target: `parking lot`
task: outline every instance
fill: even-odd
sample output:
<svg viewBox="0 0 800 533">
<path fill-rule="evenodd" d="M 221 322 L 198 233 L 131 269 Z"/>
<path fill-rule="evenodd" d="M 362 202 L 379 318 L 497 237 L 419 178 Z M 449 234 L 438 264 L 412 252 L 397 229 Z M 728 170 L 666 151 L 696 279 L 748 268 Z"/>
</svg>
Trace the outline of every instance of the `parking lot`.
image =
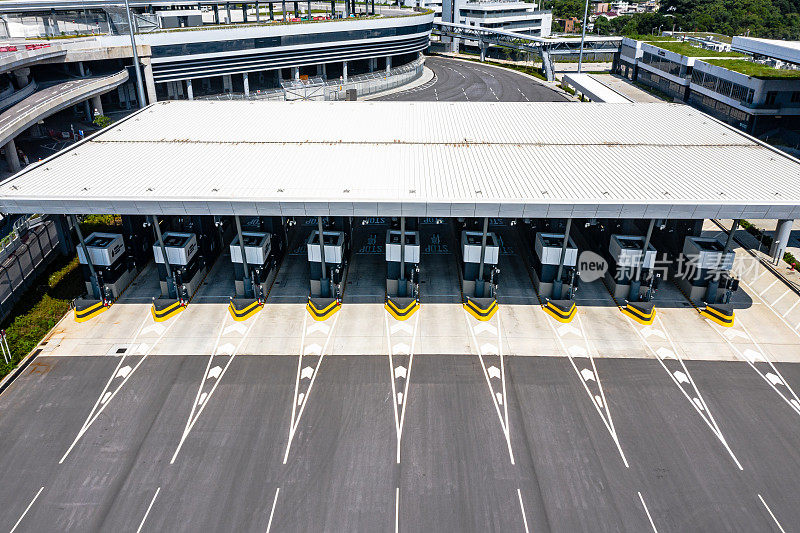
<svg viewBox="0 0 800 533">
<path fill-rule="evenodd" d="M 448 225 L 421 224 L 420 309 L 408 322 L 395 321 L 383 309 L 382 245 L 370 237 L 382 228 L 357 228 L 342 310 L 324 322 L 313 321 L 304 309 L 304 255 L 288 254 L 263 310 L 245 322 L 234 322 L 226 309 L 233 286 L 230 256 L 222 255 L 187 310 L 166 322 L 153 322 L 149 307 L 159 281 L 151 264 L 116 304 L 95 319 L 78 324 L 68 315 L 40 345 L 41 353 L 0 398 L 0 502 L 3 508 L 0 528 L 18 531 L 211 531 L 392 531 L 449 530 L 468 531 L 790 531 L 800 520 L 794 491 L 800 470 L 800 404 L 792 388 L 800 386 L 800 298 L 760 265 L 745 271 L 746 252 L 737 249 L 743 287 L 736 293 L 736 326 L 725 329 L 702 318 L 673 285 L 664 283 L 657 297 L 657 320 L 645 327 L 622 315 L 601 281 L 580 286 L 577 318 L 567 325 L 555 321 L 539 307 L 520 249 L 524 245 L 510 227 L 492 227 L 501 236 L 499 311 L 489 322 L 477 322 L 462 309 L 454 236 Z"/>
</svg>

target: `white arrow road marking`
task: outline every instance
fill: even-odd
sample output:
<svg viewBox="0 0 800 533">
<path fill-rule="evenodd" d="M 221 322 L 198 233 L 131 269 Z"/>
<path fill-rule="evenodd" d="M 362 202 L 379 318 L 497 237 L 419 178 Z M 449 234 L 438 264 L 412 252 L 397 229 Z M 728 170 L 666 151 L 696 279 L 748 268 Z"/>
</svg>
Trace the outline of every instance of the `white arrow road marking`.
<svg viewBox="0 0 800 533">
<path fill-rule="evenodd" d="M 393 354 L 398 354 L 409 355 L 411 349 L 409 345 L 401 342 L 396 344 L 392 348 Z"/>
<path fill-rule="evenodd" d="M 308 316 L 307 312 L 304 316 L 303 334 L 301 340 L 301 345 L 295 387 L 294 399 L 292 407 L 288 439 L 283 461 L 283 465 L 287 463 L 291 446 L 302 416 L 309 399 L 312 388 L 319 373 L 319 369 L 323 360 L 340 315 L 338 312 L 334 317 L 333 323 L 325 329 L 316 328 L 312 331 L 327 332 L 323 346 L 314 343 L 306 347 L 306 332 L 313 329 L 308 324 Z M 303 368 L 303 357 L 308 355 L 318 356 L 318 358 L 308 385 L 304 392 L 300 392 Z"/>
<path fill-rule="evenodd" d="M 726 336 L 726 332 L 721 330 L 727 330 L 731 328 L 723 328 L 707 320 L 711 326 L 726 342 L 732 350 L 745 360 L 796 413 L 800 416 L 800 399 L 792 388 L 767 356 L 765 352 L 744 325 L 740 323 L 741 333 L 748 341 L 750 348 L 739 349 L 747 344 L 735 344 Z"/>
<path fill-rule="evenodd" d="M 141 334 L 145 334 L 150 332 L 154 332 L 158 335 L 161 335 L 164 331 L 166 327 L 159 323 L 154 323 L 141 330 Z"/>
<path fill-rule="evenodd" d="M 726 328 L 726 331 L 722 334 L 727 338 L 731 340 L 738 337 L 742 338 L 747 339 L 747 335 L 741 331 L 737 329 L 733 328 Z M 708 319 L 706 321 L 713 324 L 713 322 Z"/>
<path fill-rule="evenodd" d="M 644 337 L 648 338 L 651 336 L 656 336 L 666 340 L 666 337 L 663 331 L 654 328 L 650 325 L 642 328 L 641 332 Z"/>
<path fill-rule="evenodd" d="M 322 347 L 318 344 L 314 343 L 309 345 L 304 348 L 303 355 L 312 355 L 319 356 L 322 351 Z"/>
<path fill-rule="evenodd" d="M 414 327 L 406 323 L 406 321 L 396 321 L 396 324 L 391 325 L 390 330 L 391 334 L 395 334 L 401 331 L 405 331 L 405 332 L 413 335 L 414 331 Z"/>
<path fill-rule="evenodd" d="M 481 332 L 486 332 L 492 335 L 497 335 L 497 328 L 491 324 L 487 322 L 480 321 L 472 328 L 474 333 L 477 335 L 483 333 Z"/>
<path fill-rule="evenodd" d="M 602 385 L 582 322 L 579 313 L 576 318 L 578 324 L 577 328 L 569 324 L 563 324 L 557 328 L 553 325 L 552 320 L 546 320 L 556 336 L 563 352 L 568 358 L 594 408 L 599 415 L 617 448 L 625 467 L 629 467 L 626 457 L 622 449 L 611 415 L 610 408 L 606 399 L 604 389 Z M 577 356 L 587 361 L 591 367 L 580 370 L 575 360 Z M 579 338 L 569 341 L 581 344 L 568 344 L 564 338 L 568 334 L 573 334 Z"/>
<path fill-rule="evenodd" d="M 330 330 L 330 326 L 329 326 L 324 322 L 315 322 L 306 328 L 306 336 L 317 331 L 326 336 Z"/>
<path fill-rule="evenodd" d="M 656 351 L 657 356 L 662 359 L 666 359 L 671 358 L 677 360 L 676 354 L 671 350 L 667 348 L 663 347 L 659 347 Z"/>
<path fill-rule="evenodd" d="M 655 321 L 664 333 L 671 349 L 664 347 L 654 348 L 642 333 L 640 326 L 635 325 L 633 321 L 627 321 L 648 350 L 652 353 L 682 393 L 726 450 L 738 468 L 743 471 L 742 466 L 728 444 L 707 404 L 703 398 L 683 360 L 680 356 L 671 336 L 663 325 L 660 317 L 656 317 Z M 667 352 L 663 350 L 668 350 L 674 361 L 669 362 L 674 370 L 670 369 L 664 361 L 669 358 L 662 356 Z M 679 365 L 679 369 L 674 369 L 675 364 Z"/>
<path fill-rule="evenodd" d="M 388 315 L 384 314 L 384 319 L 386 328 L 390 371 L 392 377 L 391 382 L 393 396 L 398 400 L 393 405 L 396 434 L 396 463 L 400 464 L 402 434 L 404 425 L 411 374 L 417 337 L 420 310 L 418 310 L 414 319 L 413 327 L 403 322 L 398 321 L 390 327 Z M 401 331 L 411 335 L 410 346 L 403 343 L 397 343 L 393 344 L 392 336 Z M 395 365 L 394 358 L 402 355 L 407 357 L 407 368 L 402 365 Z M 396 351 L 400 344 L 406 347 L 402 354 Z M 397 384 L 397 379 L 403 379 L 403 384 Z M 398 385 L 402 386 L 403 390 L 398 392 Z"/>
<path fill-rule="evenodd" d="M 501 374 L 500 369 L 493 365 L 488 367 L 487 371 L 490 378 L 501 378 Z"/>
<path fill-rule="evenodd" d="M 304 379 L 310 379 L 313 377 L 314 373 L 314 368 L 310 366 L 307 366 L 302 369 L 301 374 L 301 380 Z"/>
<path fill-rule="evenodd" d="M 235 322 L 235 323 L 230 325 L 225 328 L 223 332 L 223 336 L 235 332 L 241 335 L 246 333 L 247 329 L 245 325 L 239 322 Z"/>
<path fill-rule="evenodd" d="M 164 336 L 179 319 L 183 314 L 170 321 L 169 325 L 165 327 L 157 323 L 145 328 L 145 324 L 152 320 L 149 310 L 128 344 L 133 345 L 144 330 L 160 331 L 159 336 L 150 346 L 144 343 L 140 344 L 137 356 L 141 355 L 139 361 L 131 368 L 127 366 L 123 367 L 123 363 L 134 355 L 125 354 L 121 357 L 117 366 L 111 375 L 74 440 L 59 461 L 61 465 L 80 439 L 98 418 L 136 371 L 144 362 L 151 353 L 153 348 L 162 340 Z M 125 372 L 123 368 L 131 369 Z M 111 391 L 112 383 L 115 387 Z M 120 382 L 115 384 L 115 380 Z"/>
<path fill-rule="evenodd" d="M 563 337 L 569 334 L 573 334 L 577 336 L 581 336 L 581 331 L 570 324 L 564 324 L 555 329 L 559 337 Z M 555 327 L 552 324 L 551 327 Z"/>
<path fill-rule="evenodd" d="M 469 329 L 489 389 L 490 395 L 494 404 L 507 445 L 511 464 L 515 465 L 515 461 L 511 443 L 507 401 L 504 362 L 502 350 L 501 321 L 500 323 L 501 309 L 498 309 L 490 321 L 497 324 L 494 330 L 496 337 L 496 344 L 490 343 L 479 344 L 474 327 L 471 327 L 471 318 L 465 309 L 464 314 Z M 500 366 L 501 391 L 495 391 L 484 357 L 498 357 Z"/>
<path fill-rule="evenodd" d="M 226 311 L 215 344 L 209 357 L 203 377 L 199 383 L 196 399 L 191 409 L 181 438 L 171 459 L 170 464 L 174 463 L 184 443 L 209 402 L 237 354 L 260 317 L 261 313 L 251 322 L 236 345 L 229 343 L 220 346 L 223 334 L 230 326 L 226 327 L 226 323 L 233 320 Z M 215 365 L 211 366 L 216 357 L 222 357 L 222 353 L 227 359 L 223 366 Z M 210 390 L 204 390 L 207 380 L 214 380 Z"/>
</svg>

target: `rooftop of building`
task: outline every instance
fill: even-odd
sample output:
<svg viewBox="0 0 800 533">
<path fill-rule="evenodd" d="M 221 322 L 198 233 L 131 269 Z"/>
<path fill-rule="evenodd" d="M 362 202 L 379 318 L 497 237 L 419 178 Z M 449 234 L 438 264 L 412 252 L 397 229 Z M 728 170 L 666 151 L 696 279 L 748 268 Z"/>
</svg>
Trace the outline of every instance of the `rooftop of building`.
<svg viewBox="0 0 800 533">
<path fill-rule="evenodd" d="M 717 51 L 694 46 L 688 42 L 684 42 L 671 40 L 660 42 L 650 44 L 669 51 L 674 52 L 687 57 L 706 58 L 745 58 L 746 56 L 740 53 L 734 52 Z"/>
<path fill-rule="evenodd" d="M 800 79 L 800 70 L 782 69 L 775 68 L 770 66 L 743 59 L 706 59 L 704 62 L 746 75 L 754 78 L 763 79 Z"/>
<path fill-rule="evenodd" d="M 52 157 L 32 165 L 0 184 L 0 212 L 49 213 L 183 214 L 421 216 L 733 218 L 800 218 L 800 162 L 688 106 L 673 104 L 411 102 L 229 102 L 170 101 L 153 104 Z"/>
</svg>

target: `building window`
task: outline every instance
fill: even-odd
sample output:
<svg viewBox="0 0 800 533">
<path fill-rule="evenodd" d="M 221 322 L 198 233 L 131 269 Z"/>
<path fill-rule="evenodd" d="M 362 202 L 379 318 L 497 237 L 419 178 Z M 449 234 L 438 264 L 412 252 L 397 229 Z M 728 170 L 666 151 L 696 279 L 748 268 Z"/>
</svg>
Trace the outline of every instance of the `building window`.
<svg viewBox="0 0 800 533">
<path fill-rule="evenodd" d="M 765 105 L 774 105 L 776 100 L 777 95 L 777 91 L 768 91 L 766 95 Z"/>
</svg>

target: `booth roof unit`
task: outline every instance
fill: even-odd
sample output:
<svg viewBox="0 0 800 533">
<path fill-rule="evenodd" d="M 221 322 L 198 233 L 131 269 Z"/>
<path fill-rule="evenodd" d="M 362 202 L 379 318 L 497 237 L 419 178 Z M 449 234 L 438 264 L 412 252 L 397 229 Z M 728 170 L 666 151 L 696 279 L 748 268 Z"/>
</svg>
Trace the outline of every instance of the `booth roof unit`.
<svg viewBox="0 0 800 533">
<path fill-rule="evenodd" d="M 213 214 L 219 215 L 491 217 L 579 218 L 800 218 L 800 161 L 683 104 L 534 103 L 169 101 L 155 103 L 42 162 L 35 163 L 0 184 L 0 212 L 18 213 Z"/>
</svg>

